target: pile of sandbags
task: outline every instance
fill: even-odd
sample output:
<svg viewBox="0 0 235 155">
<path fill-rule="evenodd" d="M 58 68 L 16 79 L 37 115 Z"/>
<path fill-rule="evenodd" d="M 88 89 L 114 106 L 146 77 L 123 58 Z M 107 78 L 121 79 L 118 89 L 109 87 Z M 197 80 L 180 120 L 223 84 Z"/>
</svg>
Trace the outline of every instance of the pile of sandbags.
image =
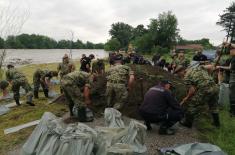
<svg viewBox="0 0 235 155">
<path fill-rule="evenodd" d="M 81 123 L 65 124 L 62 119 L 57 117 L 51 113 L 47 112 L 43 115 L 40 122 L 22 148 L 21 155 L 87 155 L 129 155 L 136 154 L 143 155 L 147 153 L 147 149 L 145 145 L 146 126 L 134 120 L 131 120 L 129 126 L 125 126 L 123 121 L 121 118 L 121 113 L 116 110 L 108 107 L 105 111 L 105 121 L 106 127 L 97 127 L 93 129 L 86 125 Z"/>
</svg>

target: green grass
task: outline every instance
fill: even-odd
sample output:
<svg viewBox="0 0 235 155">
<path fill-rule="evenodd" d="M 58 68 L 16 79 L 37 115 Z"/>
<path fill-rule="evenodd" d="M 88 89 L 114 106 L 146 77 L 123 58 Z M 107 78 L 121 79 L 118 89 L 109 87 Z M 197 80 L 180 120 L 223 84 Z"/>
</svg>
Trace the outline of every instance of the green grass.
<svg viewBox="0 0 235 155">
<path fill-rule="evenodd" d="M 235 118 L 231 118 L 228 111 L 228 108 L 224 108 L 224 109 L 220 111 L 220 116 L 221 126 L 220 128 L 216 128 L 211 125 L 211 118 L 207 116 L 208 117 L 202 117 L 198 124 L 198 128 L 200 135 L 199 135 L 202 140 L 207 141 L 218 146 L 224 151 L 230 155 L 231 155 L 235 154 L 235 133 L 234 135 L 235 129 Z"/>
</svg>

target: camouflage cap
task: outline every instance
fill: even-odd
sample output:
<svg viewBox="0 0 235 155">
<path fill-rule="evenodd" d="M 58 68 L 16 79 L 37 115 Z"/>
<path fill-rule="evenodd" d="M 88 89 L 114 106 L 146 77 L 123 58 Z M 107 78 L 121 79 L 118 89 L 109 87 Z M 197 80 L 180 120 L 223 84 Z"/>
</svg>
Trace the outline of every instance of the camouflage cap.
<svg viewBox="0 0 235 155">
<path fill-rule="evenodd" d="M 9 85 L 8 81 L 4 80 L 1 80 L 0 83 L 0 88 L 3 89 L 7 88 Z"/>
</svg>

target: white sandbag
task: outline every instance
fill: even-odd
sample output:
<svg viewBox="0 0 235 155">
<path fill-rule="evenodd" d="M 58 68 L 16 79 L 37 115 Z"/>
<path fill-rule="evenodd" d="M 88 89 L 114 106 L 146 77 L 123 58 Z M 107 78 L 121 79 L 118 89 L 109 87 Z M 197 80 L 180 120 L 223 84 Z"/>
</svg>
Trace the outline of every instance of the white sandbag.
<svg viewBox="0 0 235 155">
<path fill-rule="evenodd" d="M 230 101 L 229 98 L 229 84 L 223 83 L 220 84 L 219 96 L 219 100 L 218 101 L 219 105 L 228 105 Z"/>
<path fill-rule="evenodd" d="M 21 151 L 21 155 L 35 155 L 36 153 L 36 148 L 37 148 L 41 138 L 42 134 L 48 130 L 46 125 L 50 119 L 51 120 L 56 119 L 56 116 L 53 114 L 49 112 L 45 112 L 42 117 L 39 124 L 37 126 L 32 133 L 26 142 L 23 146 Z"/>
<path fill-rule="evenodd" d="M 130 146 L 131 145 L 126 144 L 118 143 L 112 146 L 107 149 L 107 155 L 133 155 L 134 153 L 134 152 Z"/>
<path fill-rule="evenodd" d="M 140 154 L 142 155 L 147 154 L 147 148 L 145 144 L 146 134 L 146 126 L 144 124 L 140 123 L 135 120 L 131 120 L 131 121 L 128 128 L 128 133 L 121 138 L 120 143 L 129 144 L 133 150 L 135 154 Z"/>
<path fill-rule="evenodd" d="M 106 108 L 105 111 L 104 115 L 105 121 L 106 126 L 109 127 L 113 128 L 118 127 L 124 128 L 125 126 L 123 121 L 121 117 L 122 115 L 119 111 L 113 108 Z"/>
<path fill-rule="evenodd" d="M 10 110 L 7 106 L 3 105 L 0 105 L 0 115 L 3 115 L 9 112 Z"/>
<path fill-rule="evenodd" d="M 116 128 L 100 127 L 96 127 L 95 129 L 97 132 L 97 138 L 95 144 L 95 151 L 96 155 L 106 155 L 107 153 L 107 149 L 117 142 L 120 138 L 118 137 L 123 137 L 124 134 L 128 132 L 125 132 L 125 128 Z"/>
<path fill-rule="evenodd" d="M 91 155 L 94 153 L 92 153 L 94 146 L 94 142 L 97 135 L 95 130 L 94 130 L 87 126 L 83 124 L 78 124 L 76 127 L 72 125 L 66 128 L 66 130 L 62 136 L 61 137 L 61 143 L 56 155 Z"/>
</svg>

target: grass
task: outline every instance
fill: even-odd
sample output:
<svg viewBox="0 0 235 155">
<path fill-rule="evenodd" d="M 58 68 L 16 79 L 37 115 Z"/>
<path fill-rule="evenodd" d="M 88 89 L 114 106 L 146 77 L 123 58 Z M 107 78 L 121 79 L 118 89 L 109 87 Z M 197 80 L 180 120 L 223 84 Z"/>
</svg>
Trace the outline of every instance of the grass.
<svg viewBox="0 0 235 155">
<path fill-rule="evenodd" d="M 235 133 L 234 135 L 235 127 L 235 119 L 230 117 L 227 106 L 220 111 L 220 116 L 221 126 L 220 128 L 216 128 L 211 125 L 211 118 L 209 117 L 204 117 L 199 121 L 198 125 L 197 129 L 198 128 L 200 135 L 199 135 L 202 140 L 207 141 L 218 146 L 224 151 L 230 155 L 231 155 L 235 154 Z"/>
</svg>

